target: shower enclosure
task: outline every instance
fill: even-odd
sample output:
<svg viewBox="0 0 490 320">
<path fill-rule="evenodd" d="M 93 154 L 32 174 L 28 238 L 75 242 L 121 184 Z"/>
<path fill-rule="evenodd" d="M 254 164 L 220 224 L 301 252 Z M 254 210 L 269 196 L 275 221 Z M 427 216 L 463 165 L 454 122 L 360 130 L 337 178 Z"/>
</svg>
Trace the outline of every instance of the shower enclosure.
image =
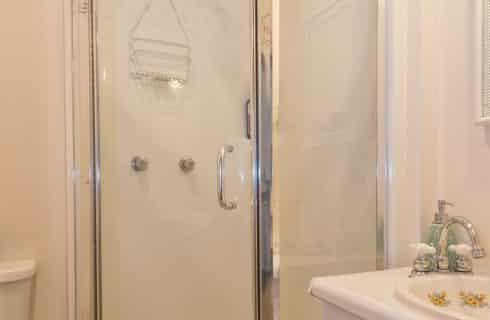
<svg viewBox="0 0 490 320">
<path fill-rule="evenodd" d="M 379 144 L 378 61 L 378 1 L 366 0 L 274 2 L 267 0 L 92 0 L 75 12 L 73 26 L 77 63 L 74 122 L 76 127 L 74 155 L 77 168 L 81 173 L 77 190 L 76 290 L 78 319 L 115 320 L 144 319 L 319 319 L 319 307 L 308 295 L 308 280 L 313 276 L 373 270 L 383 267 L 383 217 L 382 192 L 384 163 Z"/>
</svg>

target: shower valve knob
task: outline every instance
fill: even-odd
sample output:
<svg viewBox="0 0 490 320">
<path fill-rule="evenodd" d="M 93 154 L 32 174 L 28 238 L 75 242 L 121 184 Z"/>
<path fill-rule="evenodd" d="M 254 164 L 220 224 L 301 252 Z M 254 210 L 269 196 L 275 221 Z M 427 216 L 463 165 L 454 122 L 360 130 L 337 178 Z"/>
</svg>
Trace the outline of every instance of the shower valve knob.
<svg viewBox="0 0 490 320">
<path fill-rule="evenodd" d="M 139 156 L 135 156 L 131 161 L 131 167 L 134 171 L 139 172 L 141 172 L 147 170 L 148 166 L 148 161 L 144 158 Z"/>
<path fill-rule="evenodd" d="M 186 159 L 181 159 L 179 162 L 179 166 L 181 170 L 185 173 L 188 173 L 192 171 L 195 167 L 195 162 L 193 159 L 189 158 L 184 158 Z"/>
</svg>

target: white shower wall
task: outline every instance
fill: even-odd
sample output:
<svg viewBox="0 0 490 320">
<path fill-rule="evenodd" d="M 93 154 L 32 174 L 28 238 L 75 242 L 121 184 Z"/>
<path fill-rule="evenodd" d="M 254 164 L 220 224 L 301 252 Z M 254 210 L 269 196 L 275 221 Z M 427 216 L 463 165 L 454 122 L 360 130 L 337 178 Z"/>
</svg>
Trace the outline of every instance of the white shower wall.
<svg viewBox="0 0 490 320">
<path fill-rule="evenodd" d="M 188 81 L 183 88 L 172 88 L 165 84 L 155 85 L 132 79 L 129 75 L 129 33 L 148 1 L 99 0 L 98 14 L 99 44 L 100 112 L 102 205 L 101 218 L 103 316 L 105 320 L 126 319 L 195 319 L 204 317 L 227 318 L 250 320 L 254 314 L 254 253 L 250 142 L 245 139 L 245 102 L 251 96 L 251 7 L 249 1 L 209 0 L 174 0 L 176 11 L 188 35 L 191 47 L 191 67 Z M 235 151 L 227 158 L 229 190 L 228 196 L 238 202 L 238 210 L 228 212 L 219 207 L 216 194 L 216 160 L 219 149 L 225 144 L 235 145 Z M 137 173 L 131 170 L 130 161 L 133 156 L 144 156 L 149 162 L 148 171 Z M 196 163 L 195 171 L 186 174 L 179 169 L 178 162 L 183 157 L 193 158 Z M 159 6 L 163 1 L 153 1 L 152 6 Z"/>
<path fill-rule="evenodd" d="M 376 266 L 377 179 L 377 107 L 378 0 L 341 0 L 337 1 L 297 1 L 280 3 L 279 56 L 280 60 L 279 95 L 275 124 L 275 217 L 280 216 L 280 315 L 282 320 L 321 319 L 321 309 L 307 293 L 311 277 L 375 270 Z"/>
</svg>

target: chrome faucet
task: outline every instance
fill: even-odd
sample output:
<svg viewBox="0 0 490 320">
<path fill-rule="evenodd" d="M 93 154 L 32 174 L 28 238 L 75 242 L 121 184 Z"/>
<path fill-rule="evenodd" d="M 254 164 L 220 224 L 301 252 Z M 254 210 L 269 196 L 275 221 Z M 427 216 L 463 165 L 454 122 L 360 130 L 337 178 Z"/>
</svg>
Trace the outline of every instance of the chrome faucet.
<svg viewBox="0 0 490 320">
<path fill-rule="evenodd" d="M 457 225 L 462 226 L 468 235 L 471 241 L 471 247 L 464 244 L 456 245 L 452 245 L 450 249 L 456 253 L 456 258 L 454 262 L 454 269 L 458 272 L 472 272 L 472 258 L 477 259 L 483 258 L 487 255 L 482 247 L 476 229 L 471 221 L 463 217 L 450 217 L 444 210 L 447 205 L 454 205 L 441 199 L 438 203 L 439 210 L 435 217 L 434 223 L 442 224 L 438 238 L 437 243 L 431 243 L 433 247 L 423 244 L 414 245 L 418 248 L 417 256 L 413 263 L 412 269 L 410 277 L 419 276 L 435 272 L 449 272 L 448 243 L 447 237 L 450 226 Z M 471 250 L 471 257 L 469 254 Z"/>
<path fill-rule="evenodd" d="M 447 251 L 447 237 L 448 229 L 453 225 L 459 225 L 463 227 L 469 236 L 471 241 L 472 251 L 472 257 L 476 259 L 484 258 L 486 255 L 485 250 L 481 246 L 479 239 L 478 234 L 472 222 L 464 217 L 451 217 L 446 221 L 441 230 L 439 242 L 436 249 L 436 255 L 437 263 L 435 264 L 438 272 L 443 272 L 449 270 L 449 261 Z M 471 270 L 458 270 L 463 271 L 471 272 Z"/>
</svg>

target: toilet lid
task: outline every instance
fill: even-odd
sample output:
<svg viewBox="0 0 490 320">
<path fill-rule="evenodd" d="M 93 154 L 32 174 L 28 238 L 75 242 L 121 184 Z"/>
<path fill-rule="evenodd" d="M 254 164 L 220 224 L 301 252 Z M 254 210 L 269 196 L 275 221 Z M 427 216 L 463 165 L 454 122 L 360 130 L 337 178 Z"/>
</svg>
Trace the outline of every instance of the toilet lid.
<svg viewBox="0 0 490 320">
<path fill-rule="evenodd" d="M 35 271 L 35 261 L 31 260 L 21 260 L 23 261 L 0 262 L 0 283 L 5 283 L 18 281 L 28 279 L 34 275 Z"/>
</svg>

